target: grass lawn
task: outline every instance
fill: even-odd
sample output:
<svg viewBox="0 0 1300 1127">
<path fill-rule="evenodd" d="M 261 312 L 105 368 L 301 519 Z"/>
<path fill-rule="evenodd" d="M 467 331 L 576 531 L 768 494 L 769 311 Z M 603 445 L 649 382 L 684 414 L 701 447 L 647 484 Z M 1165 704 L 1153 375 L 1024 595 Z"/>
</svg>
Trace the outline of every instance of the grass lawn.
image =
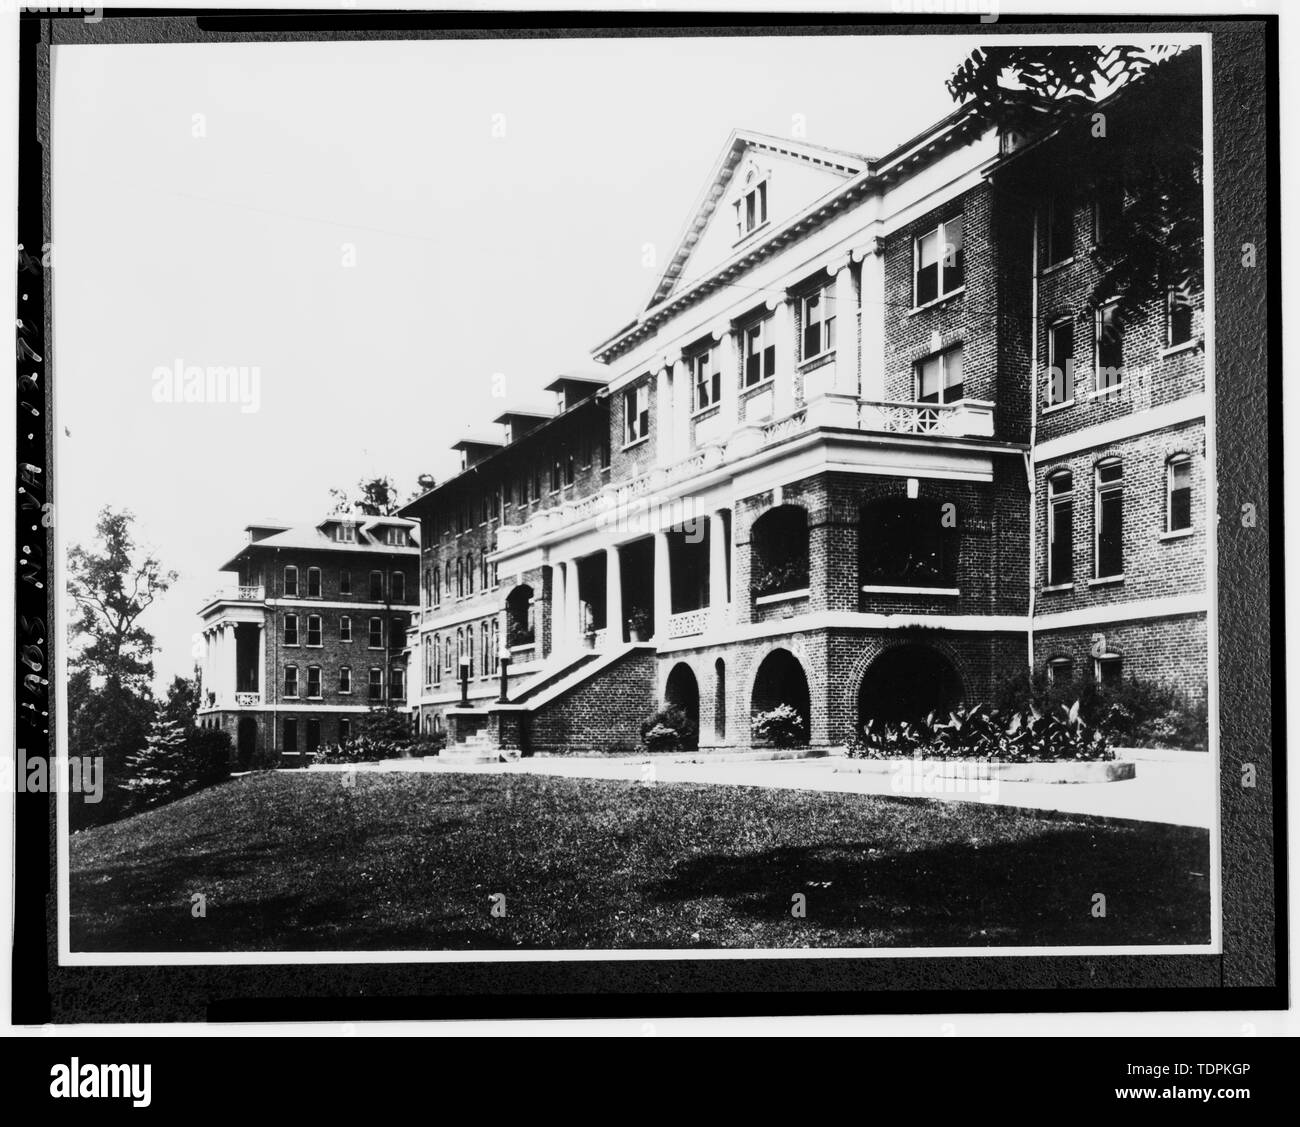
<svg viewBox="0 0 1300 1127">
<path fill-rule="evenodd" d="M 74 951 L 243 951 L 536 948 L 1199 944 L 1209 940 L 1209 836 L 1205 830 L 1163 825 L 1107 826 L 1082 816 L 1054 821 L 978 804 L 693 784 L 655 784 L 518 775 L 359 773 L 348 786 L 342 773 L 249 775 L 124 821 L 76 834 L 71 842 L 71 946 Z M 1106 918 L 1092 917 L 1092 897 L 1106 894 Z M 206 918 L 192 917 L 191 896 L 206 897 Z M 806 896 L 806 918 L 791 916 L 794 894 Z M 494 893 L 505 894 L 505 917 L 491 915 Z"/>
</svg>

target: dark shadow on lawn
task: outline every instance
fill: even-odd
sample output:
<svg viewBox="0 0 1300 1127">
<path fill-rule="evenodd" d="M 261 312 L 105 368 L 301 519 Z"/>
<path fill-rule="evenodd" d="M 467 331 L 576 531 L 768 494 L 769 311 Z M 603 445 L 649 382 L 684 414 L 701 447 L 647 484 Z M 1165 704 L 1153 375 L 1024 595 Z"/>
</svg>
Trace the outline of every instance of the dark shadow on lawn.
<svg viewBox="0 0 1300 1127">
<path fill-rule="evenodd" d="M 1016 841 L 985 844 L 953 843 L 908 852 L 865 841 L 774 848 L 738 857 L 722 854 L 697 855 L 677 863 L 668 876 L 648 891 L 655 899 L 686 902 L 720 897 L 733 914 L 829 931 L 871 933 L 874 944 L 888 946 L 1197 943 L 1210 941 L 1208 833 L 1201 829 L 1156 825 L 1138 828 L 1047 824 L 1049 829 Z M 806 919 L 792 919 L 793 895 L 806 896 Z M 1105 917 L 1093 916 L 1096 893 L 1105 895 Z"/>
</svg>

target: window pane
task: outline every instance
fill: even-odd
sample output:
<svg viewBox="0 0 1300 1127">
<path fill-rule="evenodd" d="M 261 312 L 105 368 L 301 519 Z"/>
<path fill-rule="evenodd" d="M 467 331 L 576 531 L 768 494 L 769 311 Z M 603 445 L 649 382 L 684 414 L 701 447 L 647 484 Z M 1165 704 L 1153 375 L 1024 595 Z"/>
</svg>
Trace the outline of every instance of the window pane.
<svg viewBox="0 0 1300 1127">
<path fill-rule="evenodd" d="M 917 367 L 918 377 L 918 402 L 938 402 L 940 393 L 941 367 L 940 357 L 935 356 L 919 363 Z"/>
<path fill-rule="evenodd" d="M 915 302 L 919 306 L 938 297 L 939 263 L 941 255 L 939 233 L 937 230 L 917 240 L 917 272 L 915 284 Z"/>
<path fill-rule="evenodd" d="M 1067 499 L 1054 501 L 1051 506 L 1050 546 L 1048 582 L 1053 585 L 1071 582 L 1073 577 L 1072 500 Z"/>
<path fill-rule="evenodd" d="M 963 382 L 963 366 L 962 349 L 958 347 L 950 350 L 942 355 L 945 391 L 944 402 L 953 402 L 961 399 L 964 393 Z"/>
<path fill-rule="evenodd" d="M 1115 386 L 1122 382 L 1123 352 L 1122 327 L 1117 314 L 1117 306 L 1111 303 L 1100 311 L 1098 326 L 1097 361 L 1098 368 L 1096 385 L 1098 389 Z"/>
<path fill-rule="evenodd" d="M 1169 527 L 1169 532 L 1191 528 L 1191 465 L 1188 460 L 1170 464 Z"/>
<path fill-rule="evenodd" d="M 963 284 L 964 274 L 964 254 L 963 217 L 959 216 L 944 225 L 943 270 L 943 292 L 948 293 L 958 288 Z"/>
<path fill-rule="evenodd" d="M 1099 496 L 1099 515 L 1097 577 L 1119 576 L 1123 574 L 1122 531 L 1122 490 L 1110 489 Z"/>
</svg>

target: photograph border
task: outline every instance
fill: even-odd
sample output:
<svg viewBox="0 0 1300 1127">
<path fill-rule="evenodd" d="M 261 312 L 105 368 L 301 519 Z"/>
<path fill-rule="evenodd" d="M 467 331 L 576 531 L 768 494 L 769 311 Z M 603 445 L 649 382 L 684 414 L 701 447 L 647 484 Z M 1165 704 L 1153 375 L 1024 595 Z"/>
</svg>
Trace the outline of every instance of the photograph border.
<svg viewBox="0 0 1300 1127">
<path fill-rule="evenodd" d="M 635 13 L 636 26 L 610 26 L 612 13 L 565 14 L 563 30 L 548 26 L 554 13 L 482 13 L 480 27 L 434 13 L 129 11 L 107 11 L 93 24 L 74 14 L 21 17 L 19 242 L 27 249 L 50 245 L 50 47 L 60 44 L 600 36 L 888 34 L 1209 34 L 1212 45 L 1203 62 L 1212 84 L 1213 111 L 1206 123 L 1214 214 L 1206 229 L 1206 255 L 1215 268 L 1207 286 L 1207 375 L 1220 523 L 1207 577 L 1219 628 L 1209 630 L 1212 680 L 1217 650 L 1217 715 L 1233 717 L 1234 731 L 1219 738 L 1220 801 L 1217 899 L 1221 911 L 1220 950 L 1102 948 L 1027 955 L 1022 949 L 699 951 L 322 952 L 125 956 L 66 952 L 66 794 L 15 794 L 15 858 L 14 1021 L 282 1020 L 371 1017 L 608 1016 L 618 1012 L 700 1014 L 1278 1008 L 1286 1002 L 1284 758 L 1271 750 L 1285 745 L 1282 636 L 1270 624 L 1282 618 L 1281 559 L 1281 414 L 1281 365 L 1280 293 L 1276 247 L 1279 228 L 1276 16 L 1160 20 L 1003 15 L 994 23 L 938 17 L 859 16 L 827 25 L 796 19 L 778 26 L 739 14 L 703 19 Z M 57 604 L 62 579 L 57 530 L 50 507 L 57 468 L 46 456 L 55 449 L 52 278 L 41 270 L 41 309 L 32 309 L 32 259 L 19 256 L 19 378 L 16 645 L 17 744 L 30 756 L 49 753 L 50 717 L 64 717 L 64 663 Z M 21 379 L 24 333 L 39 375 L 31 386 Z M 1240 245 L 1258 246 L 1260 268 L 1242 269 Z M 43 397 L 44 428 L 26 432 L 37 395 Z M 1248 527 L 1233 518 L 1245 503 L 1257 507 L 1258 524 Z M 1255 371 L 1261 340 L 1268 341 L 1266 380 Z M 1258 767 L 1256 788 L 1240 785 L 1242 766 Z M 1226 593 L 1214 581 L 1222 573 L 1240 577 Z M 1261 859 L 1260 842 L 1272 842 L 1274 856 Z"/>
</svg>

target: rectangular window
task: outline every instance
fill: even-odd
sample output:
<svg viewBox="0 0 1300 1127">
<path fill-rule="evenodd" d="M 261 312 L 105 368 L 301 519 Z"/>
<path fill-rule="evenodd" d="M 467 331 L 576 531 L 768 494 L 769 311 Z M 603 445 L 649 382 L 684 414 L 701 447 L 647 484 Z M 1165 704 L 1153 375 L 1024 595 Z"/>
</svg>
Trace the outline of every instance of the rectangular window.
<svg viewBox="0 0 1300 1127">
<path fill-rule="evenodd" d="M 321 598 L 321 570 L 316 567 L 309 567 L 307 574 L 307 596 L 310 598 Z"/>
<path fill-rule="evenodd" d="M 342 522 L 336 526 L 336 534 L 335 538 L 337 542 L 348 543 L 354 543 L 356 538 L 356 532 L 355 525 L 349 522 Z"/>
<path fill-rule="evenodd" d="M 708 349 L 692 357 L 690 361 L 691 368 L 695 410 L 700 411 L 715 405 L 719 402 L 721 391 L 721 372 L 715 369 L 713 362 L 713 349 Z"/>
<path fill-rule="evenodd" d="M 401 667 L 393 667 L 390 672 L 390 699 L 398 701 L 404 701 L 406 696 L 405 689 L 405 670 Z"/>
<path fill-rule="evenodd" d="M 368 644 L 370 648 L 383 648 L 383 626 L 382 619 L 377 617 L 373 617 L 369 619 L 368 630 L 369 639 Z"/>
<path fill-rule="evenodd" d="M 1101 391 L 1120 386 L 1123 381 L 1124 352 L 1123 347 L 1123 329 L 1118 313 L 1118 302 L 1112 302 L 1098 309 L 1096 318 L 1095 379 L 1095 390 Z"/>
<path fill-rule="evenodd" d="M 1192 488 L 1192 466 L 1190 456 L 1180 455 L 1169 460 L 1167 467 L 1166 531 L 1175 532 L 1190 529 L 1192 525 L 1191 500 Z"/>
<path fill-rule="evenodd" d="M 352 642 L 352 624 L 350 616 L 340 616 L 340 623 L 339 630 L 340 640 L 344 642 Z"/>
<path fill-rule="evenodd" d="M 1072 476 L 1068 471 L 1051 475 L 1048 480 L 1048 551 L 1047 555 L 1048 571 L 1047 581 L 1049 585 L 1059 585 L 1073 582 L 1073 505 Z"/>
<path fill-rule="evenodd" d="M 611 464 L 611 447 L 609 438 L 606 436 L 602 436 L 599 446 L 599 461 L 601 469 L 609 469 Z"/>
<path fill-rule="evenodd" d="M 371 571 L 369 581 L 370 599 L 376 601 L 382 601 L 383 597 L 383 573 L 380 571 Z"/>
<path fill-rule="evenodd" d="M 626 437 L 625 444 L 629 445 L 647 437 L 649 432 L 649 383 L 643 383 L 639 386 L 627 390 L 624 394 L 625 426 Z"/>
<path fill-rule="evenodd" d="M 744 383 L 746 387 L 751 387 L 775 376 L 775 363 L 774 322 L 771 316 L 743 329 L 744 369 Z"/>
<path fill-rule="evenodd" d="M 292 665 L 286 665 L 284 671 L 284 696 L 290 698 L 296 698 L 298 695 L 298 670 L 296 666 Z"/>
<path fill-rule="evenodd" d="M 395 617 L 391 620 L 390 627 L 390 634 L 389 639 L 390 647 L 396 650 L 402 649 L 405 644 L 406 628 L 407 624 L 403 617 Z"/>
<path fill-rule="evenodd" d="M 1049 327 L 1047 335 L 1048 368 L 1046 394 L 1046 404 L 1050 406 L 1071 402 L 1073 398 L 1074 382 L 1074 352 L 1073 319 L 1066 318 L 1056 322 Z"/>
<path fill-rule="evenodd" d="M 1068 656 L 1052 657 L 1047 663 L 1047 672 L 1049 683 L 1056 684 L 1064 684 L 1073 681 L 1073 660 Z"/>
<path fill-rule="evenodd" d="M 835 346 L 835 327 L 834 298 L 829 286 L 825 286 L 801 298 L 802 337 L 801 344 L 801 360 L 809 360 L 833 350 Z"/>
<path fill-rule="evenodd" d="M 284 644 L 288 646 L 295 646 L 299 644 L 298 615 L 294 614 L 286 614 L 284 618 Z"/>
<path fill-rule="evenodd" d="M 382 670 L 378 668 L 370 668 L 369 675 L 368 697 L 371 702 L 377 702 L 382 700 L 383 691 L 382 674 Z"/>
<path fill-rule="evenodd" d="M 398 603 L 405 601 L 405 573 L 400 571 L 394 571 L 391 576 L 391 601 Z"/>
<path fill-rule="evenodd" d="M 1123 573 L 1123 475 L 1122 464 L 1117 460 L 1100 464 L 1096 469 L 1095 486 L 1096 561 L 1095 578 L 1121 577 Z"/>
<path fill-rule="evenodd" d="M 734 204 L 736 218 L 737 238 L 742 238 L 767 222 L 767 183 L 765 179 L 743 194 Z"/>
<path fill-rule="evenodd" d="M 1190 342 L 1193 338 L 1193 308 L 1189 297 L 1183 292 L 1176 289 L 1170 289 L 1167 294 L 1166 309 L 1166 347 L 1175 347 Z"/>
<path fill-rule="evenodd" d="M 319 748 L 321 740 L 321 720 L 316 717 L 309 717 L 306 722 L 306 744 L 305 751 L 309 753 L 315 752 Z"/>
<path fill-rule="evenodd" d="M 962 346 L 958 345 L 918 362 L 915 372 L 916 401 L 920 403 L 952 403 L 961 400 L 964 396 Z"/>
<path fill-rule="evenodd" d="M 283 722 L 283 751 L 296 752 L 298 747 L 298 725 L 297 718 L 291 717 L 286 717 Z"/>
<path fill-rule="evenodd" d="M 339 591 L 341 595 L 351 595 L 352 592 L 350 570 L 346 569 L 341 569 L 339 575 Z"/>
<path fill-rule="evenodd" d="M 351 720 L 347 717 L 340 717 L 338 730 L 340 744 L 347 744 L 351 738 Z"/>
<path fill-rule="evenodd" d="M 321 616 L 317 615 L 309 615 L 307 619 L 307 645 L 310 647 L 322 647 L 322 623 Z"/>
<path fill-rule="evenodd" d="M 919 307 L 957 290 L 964 284 L 964 216 L 957 216 L 915 239 L 913 246 L 914 272 L 914 306 Z"/>
<path fill-rule="evenodd" d="M 347 666 L 340 666 L 339 673 L 338 690 L 340 694 L 350 694 L 352 690 L 351 668 Z"/>
<path fill-rule="evenodd" d="M 564 482 L 566 486 L 575 484 L 576 478 L 576 459 L 574 453 L 570 452 L 566 454 L 564 462 Z"/>
<path fill-rule="evenodd" d="M 1044 266 L 1051 266 L 1072 258 L 1074 251 L 1074 214 L 1073 203 L 1068 194 L 1061 192 L 1051 198 L 1047 204 L 1044 238 Z"/>
<path fill-rule="evenodd" d="M 284 593 L 285 597 L 297 597 L 299 592 L 298 581 L 298 570 L 296 566 L 290 565 L 285 567 L 284 572 Z"/>
<path fill-rule="evenodd" d="M 1118 655 L 1108 654 L 1094 658 L 1094 677 L 1098 684 L 1109 687 L 1118 685 L 1122 679 L 1122 659 Z"/>
<path fill-rule="evenodd" d="M 307 697 L 313 699 L 320 699 L 322 695 L 321 680 L 321 670 L 319 666 L 309 666 L 307 672 Z"/>
</svg>

